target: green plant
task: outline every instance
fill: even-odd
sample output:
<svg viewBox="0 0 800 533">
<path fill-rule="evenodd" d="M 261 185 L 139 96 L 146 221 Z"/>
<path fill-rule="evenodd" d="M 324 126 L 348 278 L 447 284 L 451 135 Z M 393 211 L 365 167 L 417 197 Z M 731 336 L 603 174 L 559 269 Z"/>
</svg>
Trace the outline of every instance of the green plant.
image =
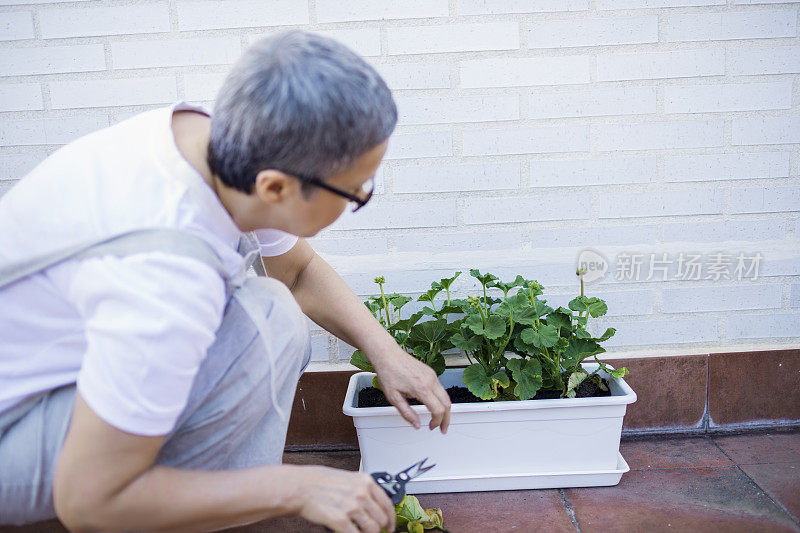
<svg viewBox="0 0 800 533">
<path fill-rule="evenodd" d="M 542 311 L 533 295 L 541 293 L 541 287 L 537 282 L 524 279 L 519 275 L 512 283 L 504 283 L 491 273 L 481 274 L 479 270 L 473 268 L 469 273 L 481 283 L 482 296 L 457 301 L 465 315 L 458 323 L 458 331 L 450 338 L 454 346 L 464 351 L 471 364 L 464 371 L 462 377 L 464 383 L 470 391 L 479 398 L 500 400 L 531 399 L 542 385 L 541 364 L 536 358 L 507 359 L 506 353 L 520 327 L 535 325 L 537 313 Z M 499 288 L 503 293 L 503 298 L 499 299 L 488 296 L 486 288 Z M 509 296 L 509 292 L 516 287 L 520 289 L 513 295 Z"/>
<path fill-rule="evenodd" d="M 454 347 L 463 351 L 471 364 L 463 372 L 462 381 L 471 393 L 484 400 L 525 400 L 533 398 L 541 390 L 558 390 L 561 397 L 575 397 L 577 388 L 582 382 L 593 382 L 603 390 L 608 390 L 598 373 L 601 369 L 614 377 L 622 377 L 628 374 L 627 368 L 613 369 L 598 359 L 597 355 L 606 351 L 600 344 L 615 334 L 615 328 L 608 328 L 600 337 L 594 337 L 587 331 L 588 319 L 603 316 L 607 311 L 607 304 L 599 298 L 584 296 L 583 270 L 575 271 L 580 278 L 581 295 L 568 302 L 568 307 L 551 308 L 541 296 L 545 288 L 536 281 L 526 279 L 518 274 L 513 282 L 503 282 L 495 275 L 472 269 L 469 274 L 481 284 L 481 295 L 460 299 L 451 298 L 450 287 L 461 272 L 431 284 L 431 288 L 416 300 L 431 304 L 406 318 L 401 318 L 400 311 L 412 298 L 397 293 L 385 294 L 383 287 L 385 279 L 381 276 L 374 279 L 380 288 L 380 295 L 371 296 L 364 304 L 393 336 L 402 348 L 430 366 L 440 375 L 445 369 L 444 351 Z M 351 364 L 365 371 L 375 372 L 363 352 L 356 350 L 351 358 Z M 598 368 L 589 374 L 580 364 L 590 357 L 598 364 Z M 447 300 L 437 310 L 435 299 L 444 290 Z M 488 295 L 488 289 L 497 289 L 503 293 L 502 299 Z M 420 322 L 423 316 L 430 316 L 431 320 Z M 447 322 L 451 315 L 458 315 L 457 319 Z M 512 352 L 518 357 L 507 357 Z"/>
<path fill-rule="evenodd" d="M 470 274 L 480 282 L 483 296 L 469 298 L 462 307 L 466 315 L 459 332 L 452 337 L 453 344 L 464 351 L 471 363 L 464 371 L 462 381 L 475 396 L 487 400 L 523 400 L 535 397 L 539 390 L 558 390 L 562 397 L 575 397 L 578 385 L 587 380 L 593 381 L 602 388 L 606 388 L 597 372 L 602 369 L 615 377 L 623 377 L 628 371 L 624 368 L 614 370 L 597 359 L 596 355 L 605 351 L 599 343 L 611 337 L 616 331 L 609 327 L 602 336 L 595 338 L 586 330 L 589 316 L 596 318 L 608 311 L 605 302 L 597 298 L 587 298 L 583 292 L 583 281 L 581 277 L 581 295 L 568 303 L 569 309 L 562 307 L 554 309 L 546 304 L 546 300 L 537 298 L 544 292 L 541 284 L 518 275 L 513 282 L 505 283 L 492 274 L 471 270 Z M 581 362 L 593 356 L 599 367 L 591 374 L 582 369 Z M 487 288 L 497 288 L 503 292 L 503 299 L 490 298 L 487 293 Z M 518 354 L 519 358 L 507 358 L 508 351 Z M 514 288 L 519 288 L 514 294 L 510 294 Z"/>
<path fill-rule="evenodd" d="M 405 531 L 409 533 L 423 533 L 424 530 L 429 530 L 437 528 L 446 532 L 443 521 L 443 514 L 441 509 L 423 509 L 417 498 L 411 495 L 406 495 L 401 502 L 395 505 L 396 523 L 396 531 L 400 532 Z"/>
<path fill-rule="evenodd" d="M 534 357 L 541 362 L 542 378 L 542 390 L 559 390 L 562 397 L 575 397 L 577 387 L 585 381 L 592 381 L 603 390 L 608 390 L 598 373 L 601 369 L 614 377 L 623 377 L 629 373 L 625 366 L 615 370 L 596 358 L 598 354 L 605 352 L 600 343 L 612 337 L 617 330 L 608 327 L 600 337 L 593 337 L 587 330 L 589 317 L 596 318 L 604 315 L 607 311 L 607 304 L 599 298 L 585 296 L 582 276 L 586 270 L 577 269 L 576 273 L 580 278 L 581 294 L 568 303 L 568 308 L 560 307 L 554 310 L 545 305 L 546 300 L 542 301 L 541 313 L 537 303 L 537 316 L 532 325 L 520 331 L 514 342 L 514 352 L 523 357 Z M 591 373 L 586 372 L 581 365 L 583 361 L 592 356 L 599 367 Z"/>
<path fill-rule="evenodd" d="M 419 297 L 416 301 L 427 302 L 431 305 L 425 306 L 422 311 L 414 313 L 406 318 L 401 318 L 401 308 L 413 299 L 396 293 L 386 294 L 383 287 L 386 279 L 382 276 L 376 277 L 374 281 L 380 287 L 380 295 L 370 296 L 364 304 L 394 338 L 400 347 L 434 369 L 439 376 L 443 373 L 446 365 L 442 352 L 452 348 L 450 327 L 447 320 L 450 312 L 459 312 L 460 308 L 452 305 L 450 298 L 450 286 L 461 273 L 457 271 L 452 278 L 445 278 L 431 284 L 431 289 Z M 351 364 L 364 371 L 375 372 L 362 350 L 356 350 L 351 357 Z M 435 297 L 443 291 L 447 292 L 447 300 L 436 310 Z M 430 316 L 431 320 L 419 321 L 425 316 Z"/>
</svg>

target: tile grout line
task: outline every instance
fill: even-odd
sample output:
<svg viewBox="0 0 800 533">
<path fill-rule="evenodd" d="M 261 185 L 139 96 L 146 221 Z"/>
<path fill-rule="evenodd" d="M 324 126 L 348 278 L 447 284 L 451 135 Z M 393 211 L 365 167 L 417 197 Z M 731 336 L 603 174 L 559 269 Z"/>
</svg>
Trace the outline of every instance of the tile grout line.
<svg viewBox="0 0 800 533">
<path fill-rule="evenodd" d="M 703 415 L 702 423 L 704 432 L 707 434 L 709 433 L 710 421 L 710 375 L 711 357 L 710 353 L 706 355 L 706 396 L 705 407 Z"/>
<path fill-rule="evenodd" d="M 788 517 L 791 522 L 800 527 L 800 519 L 796 517 L 785 507 L 778 501 L 775 500 L 769 492 L 759 485 L 758 482 L 751 477 L 742 469 L 740 464 L 731 458 L 717 442 L 713 437 L 711 440 L 720 452 L 732 462 L 738 470 L 766 496 L 772 503 Z M 761 463 L 765 465 L 769 463 Z"/>
<path fill-rule="evenodd" d="M 581 531 L 573 508 L 569 499 L 566 494 L 565 490 L 562 488 L 558 489 L 560 495 L 562 504 L 570 519 L 577 533 L 581 533 Z"/>
</svg>

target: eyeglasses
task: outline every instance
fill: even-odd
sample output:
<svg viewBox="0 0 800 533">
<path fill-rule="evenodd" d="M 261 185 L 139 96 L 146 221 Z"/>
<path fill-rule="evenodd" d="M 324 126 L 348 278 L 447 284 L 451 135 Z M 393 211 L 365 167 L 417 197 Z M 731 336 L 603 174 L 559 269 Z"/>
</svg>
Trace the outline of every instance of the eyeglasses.
<svg viewBox="0 0 800 533">
<path fill-rule="evenodd" d="M 362 192 L 366 195 L 362 198 L 355 195 L 330 185 L 326 183 L 321 179 L 296 173 L 284 172 L 287 174 L 295 177 L 303 181 L 314 185 L 352 201 L 356 204 L 352 212 L 356 212 L 361 208 L 368 203 L 372 196 L 374 191 L 374 175 L 362 185 Z M 364 189 L 365 186 L 369 188 Z"/>
</svg>

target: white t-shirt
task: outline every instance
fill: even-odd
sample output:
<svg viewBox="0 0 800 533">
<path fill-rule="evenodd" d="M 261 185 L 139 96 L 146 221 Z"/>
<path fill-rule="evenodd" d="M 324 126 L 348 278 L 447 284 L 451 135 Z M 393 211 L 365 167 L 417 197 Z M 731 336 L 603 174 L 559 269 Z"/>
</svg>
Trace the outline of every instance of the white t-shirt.
<svg viewBox="0 0 800 533">
<path fill-rule="evenodd" d="M 143 435 L 168 434 L 185 405 L 194 377 L 221 322 L 226 299 L 223 279 L 210 266 L 192 258 L 150 251 L 122 257 L 109 256 L 67 261 L 0 289 L 0 413 L 33 394 L 74 382 L 90 407 L 108 423 L 126 432 Z M 48 157 L 0 199 L 0 263 L 12 262 L 136 228 L 163 227 L 189 231 L 210 243 L 231 273 L 238 271 L 244 260 L 237 252 L 240 231 L 205 180 L 179 153 L 171 128 L 172 112 L 180 109 L 209 110 L 180 101 L 168 107 L 145 112 L 71 142 Z M 263 256 L 286 254 L 298 239 L 279 230 L 257 230 Z"/>
</svg>

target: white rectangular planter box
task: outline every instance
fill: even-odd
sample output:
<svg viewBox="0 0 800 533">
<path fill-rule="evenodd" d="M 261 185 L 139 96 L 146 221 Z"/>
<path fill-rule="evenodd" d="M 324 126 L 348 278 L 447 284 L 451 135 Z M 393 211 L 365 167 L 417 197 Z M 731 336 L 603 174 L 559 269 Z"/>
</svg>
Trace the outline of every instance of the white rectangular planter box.
<svg viewBox="0 0 800 533">
<path fill-rule="evenodd" d="M 447 435 L 426 429 L 431 416 L 424 405 L 412 406 L 421 419 L 422 427 L 418 431 L 402 418 L 394 407 L 357 408 L 358 390 L 371 386 L 374 373 L 360 372 L 351 377 L 343 408 L 344 414 L 352 417 L 357 430 L 363 472 L 387 471 L 395 473 L 426 457 L 438 466 L 408 485 L 408 492 L 447 492 L 614 485 L 628 468 L 619 452 L 622 423 L 627 405 L 636 401 L 636 393 L 621 379 L 612 377 L 601 371 L 600 375 L 609 381 L 612 396 L 601 397 L 452 404 L 450 424 Z M 462 369 L 449 369 L 439 378 L 444 387 L 463 386 L 461 378 Z M 589 373 L 597 368 L 597 363 L 586 363 L 582 365 Z"/>
</svg>

